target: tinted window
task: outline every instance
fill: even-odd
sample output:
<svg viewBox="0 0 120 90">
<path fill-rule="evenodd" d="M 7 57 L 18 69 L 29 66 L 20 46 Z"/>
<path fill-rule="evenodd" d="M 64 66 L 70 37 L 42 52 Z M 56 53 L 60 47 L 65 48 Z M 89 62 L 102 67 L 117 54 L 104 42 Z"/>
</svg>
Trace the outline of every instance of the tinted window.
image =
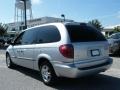
<svg viewBox="0 0 120 90">
<path fill-rule="evenodd" d="M 35 31 L 31 29 L 32 30 L 29 30 L 25 31 L 25 32 L 22 39 L 22 43 L 23 45 L 26 44 L 34 44 L 36 39 L 35 35 L 36 37 L 35 32 Z"/>
<path fill-rule="evenodd" d="M 60 41 L 60 34 L 58 30 L 55 26 L 45 26 L 43 27 L 38 27 L 37 30 L 37 43 L 48 43 Z"/>
<path fill-rule="evenodd" d="M 103 36 L 101 32 L 100 32 L 94 28 L 90 26 L 84 25 L 66 25 L 66 27 L 68 31 L 71 41 L 72 42 L 82 42 L 97 41 L 105 41 L 106 40 L 104 36 Z"/>
</svg>

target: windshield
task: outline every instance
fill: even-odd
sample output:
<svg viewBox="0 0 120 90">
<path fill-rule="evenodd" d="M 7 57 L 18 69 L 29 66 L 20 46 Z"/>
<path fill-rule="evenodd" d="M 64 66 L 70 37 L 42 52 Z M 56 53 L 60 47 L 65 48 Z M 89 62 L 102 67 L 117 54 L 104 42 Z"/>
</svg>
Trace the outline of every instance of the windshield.
<svg viewBox="0 0 120 90">
<path fill-rule="evenodd" d="M 114 34 L 109 37 L 109 38 L 116 39 L 120 39 L 120 34 Z"/>
</svg>

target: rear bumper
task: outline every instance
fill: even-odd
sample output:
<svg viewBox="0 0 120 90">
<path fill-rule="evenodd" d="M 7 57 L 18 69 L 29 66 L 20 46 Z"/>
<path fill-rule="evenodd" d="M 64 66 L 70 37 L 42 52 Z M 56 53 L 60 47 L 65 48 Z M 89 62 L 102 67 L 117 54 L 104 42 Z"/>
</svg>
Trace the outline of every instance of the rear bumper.
<svg viewBox="0 0 120 90">
<path fill-rule="evenodd" d="M 65 77 L 72 78 L 76 78 L 88 75 L 97 74 L 95 73 L 103 72 L 110 68 L 110 67 L 112 64 L 113 60 L 110 58 L 108 58 L 105 63 L 100 64 L 88 67 L 80 68 L 75 67 L 75 65 L 73 64 L 54 64 L 54 68 L 56 73 L 58 77 Z"/>
</svg>

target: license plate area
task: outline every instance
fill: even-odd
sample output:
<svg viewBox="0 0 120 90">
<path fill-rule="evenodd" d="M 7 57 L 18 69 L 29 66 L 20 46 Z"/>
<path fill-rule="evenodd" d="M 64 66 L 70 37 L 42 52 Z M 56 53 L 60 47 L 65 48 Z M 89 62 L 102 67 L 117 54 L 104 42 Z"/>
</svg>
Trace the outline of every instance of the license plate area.
<svg viewBox="0 0 120 90">
<path fill-rule="evenodd" d="M 93 49 L 95 50 L 91 50 L 91 55 L 92 57 L 96 56 L 100 56 L 100 50 L 98 49 Z"/>
</svg>

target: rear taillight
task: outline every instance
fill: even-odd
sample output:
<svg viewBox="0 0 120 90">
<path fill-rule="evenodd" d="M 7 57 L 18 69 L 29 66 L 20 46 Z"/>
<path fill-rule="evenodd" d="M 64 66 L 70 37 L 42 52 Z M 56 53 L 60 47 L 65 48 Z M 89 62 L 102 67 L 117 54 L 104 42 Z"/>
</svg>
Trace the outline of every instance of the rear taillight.
<svg viewBox="0 0 120 90">
<path fill-rule="evenodd" d="M 74 58 L 74 50 L 73 45 L 69 44 L 64 44 L 66 45 L 61 45 L 59 48 L 60 53 L 65 57 L 68 58 Z"/>
</svg>

